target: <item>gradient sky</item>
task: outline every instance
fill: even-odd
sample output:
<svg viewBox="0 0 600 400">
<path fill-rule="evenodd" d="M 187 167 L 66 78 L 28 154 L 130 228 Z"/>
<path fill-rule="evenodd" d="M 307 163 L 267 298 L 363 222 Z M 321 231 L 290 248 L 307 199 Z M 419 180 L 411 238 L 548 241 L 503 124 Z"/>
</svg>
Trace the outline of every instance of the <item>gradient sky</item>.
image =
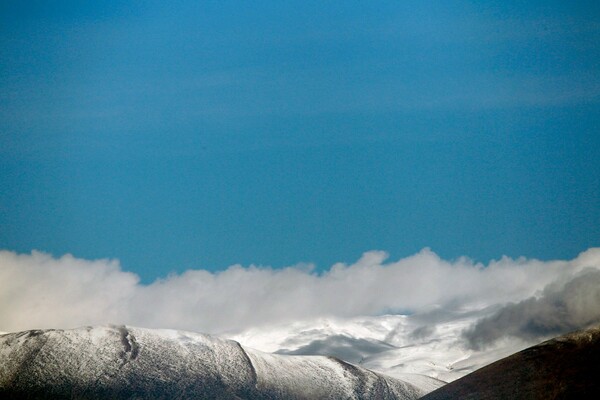
<svg viewBox="0 0 600 400">
<path fill-rule="evenodd" d="M 353 262 L 366 250 L 382 249 L 396 259 L 429 247 L 446 259 L 466 255 L 482 262 L 502 256 L 569 259 L 600 243 L 600 3 L 596 1 L 509 1 L 299 2 L 155 2 L 3 1 L 0 5 L 0 248 L 21 252 L 35 249 L 60 255 L 68 252 L 83 258 L 119 258 L 125 270 L 137 272 L 145 282 L 193 267 L 218 271 L 234 263 L 282 266 L 311 261 L 323 269 L 338 261 Z"/>
</svg>

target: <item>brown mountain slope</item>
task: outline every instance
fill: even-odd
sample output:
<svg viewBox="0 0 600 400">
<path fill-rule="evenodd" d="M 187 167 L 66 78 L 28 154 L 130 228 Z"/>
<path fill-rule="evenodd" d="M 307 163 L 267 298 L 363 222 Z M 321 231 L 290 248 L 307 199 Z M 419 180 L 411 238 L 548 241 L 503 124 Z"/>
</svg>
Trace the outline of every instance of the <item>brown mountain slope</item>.
<svg viewBox="0 0 600 400">
<path fill-rule="evenodd" d="M 600 399 L 600 326 L 555 338 L 524 350 L 491 364 L 424 396 L 422 400 L 469 399 L 544 399 Z"/>
</svg>

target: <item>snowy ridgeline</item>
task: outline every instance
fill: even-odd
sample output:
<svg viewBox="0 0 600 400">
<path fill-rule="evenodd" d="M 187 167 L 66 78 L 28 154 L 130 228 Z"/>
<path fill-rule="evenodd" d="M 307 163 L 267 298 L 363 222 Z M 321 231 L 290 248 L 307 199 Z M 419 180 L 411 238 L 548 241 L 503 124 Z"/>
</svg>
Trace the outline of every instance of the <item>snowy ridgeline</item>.
<svg viewBox="0 0 600 400">
<path fill-rule="evenodd" d="M 207 335 L 171 330 L 156 330 L 116 326 L 63 330 L 30 331 L 0 335 L 0 398 L 165 398 L 258 399 L 376 399 L 416 399 L 442 385 L 440 381 L 424 377 L 412 380 L 413 383 L 379 374 L 330 357 L 269 354 L 243 347 L 237 342 Z"/>
<path fill-rule="evenodd" d="M 500 341 L 494 346 L 487 346 L 479 351 L 467 348 L 461 334 L 485 314 L 472 312 L 461 315 L 450 315 L 445 319 L 435 318 L 433 322 L 418 315 L 388 315 L 348 318 L 324 318 L 253 328 L 226 336 L 248 347 L 271 353 L 301 355 L 331 355 L 346 361 L 393 377 L 420 385 L 420 381 L 432 377 L 447 382 L 451 382 L 495 361 L 521 350 L 533 344 L 514 339 L 507 341 Z"/>
</svg>

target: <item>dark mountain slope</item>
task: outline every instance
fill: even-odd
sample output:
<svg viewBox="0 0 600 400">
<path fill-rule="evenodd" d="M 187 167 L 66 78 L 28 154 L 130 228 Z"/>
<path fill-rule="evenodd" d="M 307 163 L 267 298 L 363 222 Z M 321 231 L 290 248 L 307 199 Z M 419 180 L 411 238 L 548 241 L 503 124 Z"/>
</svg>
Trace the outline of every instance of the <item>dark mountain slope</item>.
<svg viewBox="0 0 600 400">
<path fill-rule="evenodd" d="M 423 400 L 470 399 L 484 400 L 489 399 L 600 399 L 600 326 L 562 336 L 529 348 L 493 363 L 424 396 Z"/>
</svg>

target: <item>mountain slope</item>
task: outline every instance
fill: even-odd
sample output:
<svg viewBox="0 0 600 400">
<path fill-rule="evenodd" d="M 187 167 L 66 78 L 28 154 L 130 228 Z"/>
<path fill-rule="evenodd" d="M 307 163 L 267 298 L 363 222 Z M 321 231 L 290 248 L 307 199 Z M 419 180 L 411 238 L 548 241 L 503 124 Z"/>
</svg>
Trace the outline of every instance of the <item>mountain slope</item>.
<svg viewBox="0 0 600 400">
<path fill-rule="evenodd" d="M 121 399 L 146 398 L 180 399 L 195 398 L 228 399 L 371 399 L 416 399 L 426 392 L 411 384 L 357 367 L 334 358 L 317 356 L 290 356 L 270 354 L 244 348 L 237 342 L 212 336 L 187 332 L 114 326 L 68 330 L 25 331 L 0 336 L 0 398 L 43 399 L 47 398 L 92 399 L 108 398 Z"/>
<path fill-rule="evenodd" d="M 558 337 L 529 348 L 498 361 L 453 382 L 423 397 L 424 400 L 469 399 L 545 399 L 600 398 L 600 382 L 598 378 L 600 370 L 600 326 Z"/>
<path fill-rule="evenodd" d="M 519 340 L 498 343 L 492 347 L 480 350 L 473 350 L 465 347 L 462 333 L 487 313 L 471 312 L 461 313 L 448 313 L 444 316 L 412 315 L 388 315 L 341 318 L 330 317 L 268 325 L 228 334 L 228 338 L 237 341 L 245 346 L 271 353 L 302 355 L 329 355 L 374 371 L 406 381 L 426 380 L 432 385 L 430 391 L 440 386 L 443 381 L 453 381 L 495 361 L 535 344 Z"/>
</svg>

